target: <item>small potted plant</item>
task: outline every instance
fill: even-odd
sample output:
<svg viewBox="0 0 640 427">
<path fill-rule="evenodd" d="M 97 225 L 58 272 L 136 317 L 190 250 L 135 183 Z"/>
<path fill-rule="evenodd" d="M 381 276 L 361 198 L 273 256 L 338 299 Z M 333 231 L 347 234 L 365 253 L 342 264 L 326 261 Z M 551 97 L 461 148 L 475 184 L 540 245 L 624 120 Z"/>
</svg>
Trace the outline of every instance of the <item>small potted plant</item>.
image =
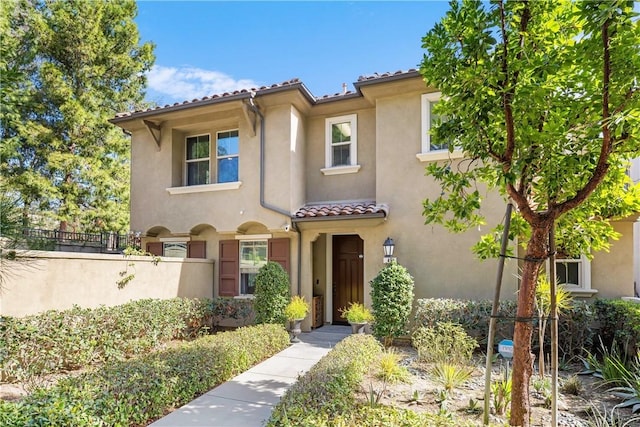
<svg viewBox="0 0 640 427">
<path fill-rule="evenodd" d="M 301 332 L 301 323 L 309 311 L 310 307 L 303 297 L 295 295 L 286 307 L 284 312 L 288 320 L 292 323 L 291 332 L 292 336 L 291 341 L 293 343 L 300 342 L 297 337 Z"/>
<path fill-rule="evenodd" d="M 352 327 L 352 333 L 362 333 L 365 325 L 373 321 L 375 319 L 369 309 L 365 307 L 362 303 L 355 302 L 351 302 L 348 308 L 344 308 L 340 309 L 343 317 L 345 317 Z"/>
</svg>

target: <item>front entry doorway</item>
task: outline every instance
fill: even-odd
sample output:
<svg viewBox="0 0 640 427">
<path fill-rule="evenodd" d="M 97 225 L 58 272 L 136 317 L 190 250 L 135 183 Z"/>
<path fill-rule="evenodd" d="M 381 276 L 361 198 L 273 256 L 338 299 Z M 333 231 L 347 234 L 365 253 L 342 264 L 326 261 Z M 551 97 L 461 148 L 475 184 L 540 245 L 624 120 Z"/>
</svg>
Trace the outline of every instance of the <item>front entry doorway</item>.
<svg viewBox="0 0 640 427">
<path fill-rule="evenodd" d="M 332 250 L 333 255 L 332 266 L 333 320 L 333 324 L 347 324 L 347 320 L 341 316 L 340 309 L 346 307 L 352 302 L 364 303 L 364 272 L 363 241 L 358 235 L 333 235 Z"/>
</svg>

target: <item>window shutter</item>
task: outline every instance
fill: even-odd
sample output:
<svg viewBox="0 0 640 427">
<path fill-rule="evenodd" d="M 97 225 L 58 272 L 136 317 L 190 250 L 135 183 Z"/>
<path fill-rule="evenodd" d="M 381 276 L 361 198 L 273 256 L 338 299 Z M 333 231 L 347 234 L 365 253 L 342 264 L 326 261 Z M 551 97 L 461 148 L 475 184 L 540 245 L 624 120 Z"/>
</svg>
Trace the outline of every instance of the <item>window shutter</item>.
<svg viewBox="0 0 640 427">
<path fill-rule="evenodd" d="M 161 242 L 148 242 L 147 245 L 146 251 L 156 256 L 163 256 L 163 243 Z"/>
<path fill-rule="evenodd" d="M 206 241 L 188 241 L 187 244 L 187 258 L 206 258 Z"/>
<path fill-rule="evenodd" d="M 234 296 L 238 295 L 239 285 L 239 241 L 235 240 L 224 240 L 219 242 L 219 291 L 218 289 L 219 296 Z"/>
<path fill-rule="evenodd" d="M 278 262 L 290 276 L 290 239 L 286 238 L 275 238 L 268 240 L 268 257 L 270 261 Z"/>
</svg>

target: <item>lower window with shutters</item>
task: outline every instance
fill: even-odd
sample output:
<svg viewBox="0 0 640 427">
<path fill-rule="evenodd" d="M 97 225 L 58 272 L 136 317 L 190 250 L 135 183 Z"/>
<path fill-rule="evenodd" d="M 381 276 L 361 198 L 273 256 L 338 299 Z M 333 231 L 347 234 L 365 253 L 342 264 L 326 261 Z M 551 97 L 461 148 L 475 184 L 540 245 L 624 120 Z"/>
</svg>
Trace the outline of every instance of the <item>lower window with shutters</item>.
<svg viewBox="0 0 640 427">
<path fill-rule="evenodd" d="M 219 283 L 218 296 L 251 296 L 255 291 L 255 278 L 260 268 L 269 261 L 279 262 L 289 275 L 289 247 L 290 241 L 286 238 L 276 238 L 263 240 L 226 240 L 220 241 L 219 258 L 218 262 L 219 270 Z"/>
<path fill-rule="evenodd" d="M 177 242 L 172 241 L 172 242 L 148 242 L 146 250 L 153 255 L 160 256 L 182 258 L 206 258 L 206 241 L 191 241 Z"/>
</svg>

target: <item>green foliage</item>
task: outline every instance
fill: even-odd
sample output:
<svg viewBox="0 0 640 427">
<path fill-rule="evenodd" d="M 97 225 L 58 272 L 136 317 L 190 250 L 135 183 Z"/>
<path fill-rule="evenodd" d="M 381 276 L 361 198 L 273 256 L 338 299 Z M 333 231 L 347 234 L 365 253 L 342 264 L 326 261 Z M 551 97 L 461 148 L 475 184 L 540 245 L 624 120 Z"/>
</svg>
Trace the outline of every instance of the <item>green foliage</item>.
<svg viewBox="0 0 640 427">
<path fill-rule="evenodd" d="M 123 361 L 110 363 L 98 370 L 63 380 L 49 389 L 39 389 L 19 402 L 11 403 L 0 403 L 0 424 L 7 426 L 16 426 L 30 425 L 37 420 L 38 425 L 108 426 L 115 425 L 145 425 L 163 415 L 169 410 L 182 405 L 288 346 L 289 338 L 284 328 L 274 325 L 261 325 L 201 338 L 178 347 Z"/>
<path fill-rule="evenodd" d="M 244 326 L 250 324 L 254 318 L 253 299 L 239 299 L 231 297 L 217 297 L 209 301 L 208 313 L 210 312 L 212 318 L 210 322 L 206 319 L 205 326 L 211 323 L 214 330 L 218 329 L 221 322 L 226 319 L 239 320 L 241 325 Z M 196 330 L 201 325 L 195 325 Z"/>
<path fill-rule="evenodd" d="M 389 344 L 392 339 L 406 333 L 406 327 L 411 313 L 414 295 L 414 281 L 407 269 L 394 261 L 385 265 L 371 282 L 371 292 L 373 313 L 375 320 L 373 327 L 374 335 L 385 340 L 385 345 Z"/>
<path fill-rule="evenodd" d="M 339 310 L 349 323 L 359 324 L 372 322 L 374 319 L 374 317 L 368 308 L 365 307 L 364 304 L 356 302 L 350 302 L 348 307 L 341 308 Z"/>
<path fill-rule="evenodd" d="M 133 355 L 147 352 L 174 338 L 184 338 L 202 335 L 211 327 L 212 318 L 235 317 L 237 303 L 231 299 L 204 300 L 176 298 L 167 300 L 137 300 L 120 306 L 91 309 L 77 307 L 62 311 L 48 311 L 38 315 L 21 318 L 7 317 L 0 318 L 0 340 L 3 353 L 0 362 L 0 380 L 5 381 L 28 381 L 39 375 L 80 368 L 93 364 L 123 360 Z"/>
<path fill-rule="evenodd" d="M 475 301 L 471 300 L 437 299 L 417 299 L 414 317 L 415 326 L 433 326 L 438 322 L 453 322 L 461 325 L 470 336 L 474 338 L 481 346 L 485 347 L 488 335 L 488 320 L 491 314 L 492 302 L 488 300 Z M 575 356 L 583 356 L 592 347 L 595 335 L 592 325 L 595 321 L 595 314 L 590 303 L 582 301 L 575 301 L 572 308 L 567 309 L 564 316 L 560 317 L 558 325 L 559 335 L 559 355 L 568 359 Z M 516 312 L 516 306 L 515 301 L 504 300 L 500 302 L 496 327 L 496 337 L 494 345 L 503 339 L 511 339 L 513 335 L 513 318 Z"/>
<path fill-rule="evenodd" d="M 8 0 L 2 3 L 0 26 L 2 32 L 0 69 L 2 93 L 2 103 L 0 137 L 3 141 L 0 166 L 3 178 L 17 194 L 25 213 L 48 217 L 64 225 L 70 223 L 84 231 L 109 230 L 126 230 L 128 226 L 129 184 L 129 142 L 127 136 L 107 122 L 117 112 L 127 110 L 143 102 L 146 71 L 150 69 L 154 60 L 152 43 L 141 43 L 134 20 L 137 10 L 134 0 L 122 0 L 107 2 L 90 2 L 78 0 L 55 2 Z"/>
<path fill-rule="evenodd" d="M 391 383 L 404 382 L 408 381 L 409 377 L 409 372 L 406 367 L 400 365 L 401 355 L 395 352 L 394 348 L 389 348 L 384 351 L 380 357 L 379 362 L 379 366 L 378 377 L 382 379 L 383 381 Z"/>
<path fill-rule="evenodd" d="M 496 414 L 499 415 L 503 415 L 509 406 L 511 399 L 512 378 L 510 377 L 507 379 L 501 379 L 493 381 L 491 385 L 491 390 L 493 397 L 493 407 Z"/>
<path fill-rule="evenodd" d="M 537 285 L 535 291 L 535 304 L 538 315 L 538 334 L 539 352 L 538 356 L 539 372 L 539 377 L 544 377 L 545 371 L 545 338 L 548 320 L 551 314 L 551 283 L 545 275 L 538 276 Z M 564 286 L 560 285 L 556 287 L 556 308 L 558 316 L 563 315 L 566 310 L 572 307 L 573 298 L 571 294 Z"/>
<path fill-rule="evenodd" d="M 436 383 L 442 386 L 447 393 L 451 393 L 454 389 L 459 387 L 465 383 L 471 376 L 473 372 L 473 368 L 455 363 L 441 361 L 435 363 L 430 373 Z"/>
<path fill-rule="evenodd" d="M 617 235 L 610 221 L 640 211 L 640 183 L 634 184 L 625 173 L 630 160 L 640 155 L 640 93 L 636 77 L 640 74 L 640 33 L 632 1 L 567 1 L 540 0 L 531 2 L 509 1 L 452 1 L 448 12 L 422 39 L 426 51 L 420 69 L 427 85 L 441 91 L 442 98 L 434 107 L 434 114 L 447 118 L 431 130 L 438 140 L 448 142 L 450 152 L 455 148 L 465 152 L 465 160 L 431 163 L 425 173 L 442 188 L 435 198 L 423 200 L 423 214 L 426 223 L 438 223 L 455 233 L 482 224 L 480 189 L 486 189 L 513 201 L 516 213 L 526 224 L 517 240 L 526 246 L 518 311 L 521 316 L 530 317 L 534 310 L 534 293 L 538 274 L 546 256 L 546 245 L 550 229 L 556 226 L 557 244 L 571 255 L 590 254 L 592 250 L 608 249 Z M 531 350 L 532 327 L 517 321 L 513 337 L 522 346 L 514 351 L 514 395 L 525 396 L 531 370 L 526 368 Z M 523 425 L 530 408 L 528 399 L 520 398 L 513 401 L 511 425 Z M 491 245 L 495 238 L 487 238 L 476 249 L 485 255 L 498 253 Z"/>
<path fill-rule="evenodd" d="M 433 327 L 420 327 L 416 329 L 412 335 L 412 346 L 418 350 L 418 357 L 420 361 L 431 363 L 439 363 L 443 362 L 464 365 L 470 362 L 473 352 L 478 346 L 477 342 L 465 332 L 461 325 L 448 322 L 437 322 Z"/>
<path fill-rule="evenodd" d="M 285 308 L 289 302 L 290 294 L 289 276 L 278 262 L 268 261 L 259 271 L 255 278 L 254 307 L 256 318 L 256 323 L 273 323 L 284 324 L 287 319 L 285 312 Z"/>
<path fill-rule="evenodd" d="M 302 297 L 295 295 L 287 305 L 284 313 L 287 319 L 290 320 L 304 319 L 309 311 L 310 307 L 308 302 Z"/>
<path fill-rule="evenodd" d="M 267 425 L 271 427 L 313 425 L 337 425 L 335 424 L 317 424 L 322 420 L 326 423 L 337 414 L 348 414 L 354 411 L 353 399 L 363 377 L 370 365 L 381 353 L 381 347 L 371 335 L 357 334 L 348 337 L 339 343 L 291 387 L 285 394 L 279 403 L 273 410 Z"/>
<path fill-rule="evenodd" d="M 640 304 L 629 301 L 619 300 L 615 300 L 597 299 L 593 305 L 594 310 L 600 325 L 599 334 L 605 348 L 611 348 L 616 343 L 620 344 L 623 357 L 629 359 L 633 357 L 640 349 Z"/>
</svg>

